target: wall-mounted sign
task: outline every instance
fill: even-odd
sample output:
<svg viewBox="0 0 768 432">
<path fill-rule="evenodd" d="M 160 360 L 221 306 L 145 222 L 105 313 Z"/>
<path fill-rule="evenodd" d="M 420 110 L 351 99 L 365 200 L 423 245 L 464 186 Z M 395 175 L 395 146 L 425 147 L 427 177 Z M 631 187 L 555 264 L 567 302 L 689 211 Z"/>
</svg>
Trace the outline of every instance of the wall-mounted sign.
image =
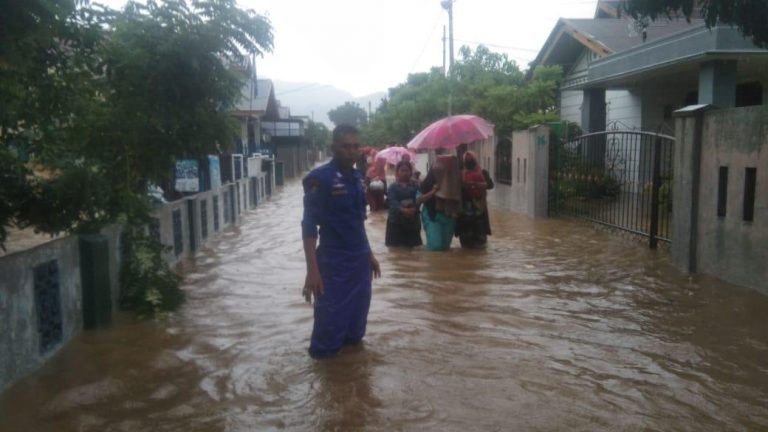
<svg viewBox="0 0 768 432">
<path fill-rule="evenodd" d="M 175 189 L 179 192 L 199 192 L 199 181 L 198 160 L 180 160 L 176 162 L 175 173 Z"/>
</svg>

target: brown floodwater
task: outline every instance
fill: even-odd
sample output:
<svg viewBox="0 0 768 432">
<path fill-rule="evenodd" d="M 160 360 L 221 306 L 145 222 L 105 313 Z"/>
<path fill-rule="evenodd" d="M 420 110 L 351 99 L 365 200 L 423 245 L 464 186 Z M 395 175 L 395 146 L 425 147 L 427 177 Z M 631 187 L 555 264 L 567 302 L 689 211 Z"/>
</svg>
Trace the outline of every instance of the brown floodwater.
<svg viewBox="0 0 768 432">
<path fill-rule="evenodd" d="M 313 312 L 300 296 L 305 271 L 300 236 L 301 190 L 295 181 L 246 216 L 243 225 L 227 231 L 185 268 L 188 302 L 169 321 L 136 321 L 124 316 L 110 329 L 82 333 L 39 371 L 23 379 L 0 396 L 0 431 L 172 431 L 369 430 L 373 431 L 644 430 L 685 431 L 768 430 L 768 296 L 703 277 L 690 277 L 673 270 L 666 252 L 651 252 L 641 243 L 569 219 L 534 221 L 499 209 L 492 212 L 493 235 L 486 250 L 431 253 L 421 250 L 388 250 L 383 246 L 385 213 L 372 214 L 368 222 L 369 236 L 382 264 L 383 278 L 375 282 L 366 342 L 329 361 L 312 361 L 306 354 Z"/>
</svg>

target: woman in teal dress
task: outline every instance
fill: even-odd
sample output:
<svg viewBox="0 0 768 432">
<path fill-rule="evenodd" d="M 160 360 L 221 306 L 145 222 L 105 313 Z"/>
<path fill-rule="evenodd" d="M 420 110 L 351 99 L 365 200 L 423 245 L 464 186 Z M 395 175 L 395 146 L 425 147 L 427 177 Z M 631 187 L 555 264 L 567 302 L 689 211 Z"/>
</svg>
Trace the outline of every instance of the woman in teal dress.
<svg viewBox="0 0 768 432">
<path fill-rule="evenodd" d="M 461 192 L 460 181 L 458 177 L 458 164 L 455 156 L 439 156 L 422 183 L 420 187 L 421 194 L 420 198 L 424 203 L 421 214 L 425 232 L 427 249 L 431 251 L 444 251 L 449 250 L 455 233 L 456 225 L 456 220 L 461 210 Z"/>
</svg>

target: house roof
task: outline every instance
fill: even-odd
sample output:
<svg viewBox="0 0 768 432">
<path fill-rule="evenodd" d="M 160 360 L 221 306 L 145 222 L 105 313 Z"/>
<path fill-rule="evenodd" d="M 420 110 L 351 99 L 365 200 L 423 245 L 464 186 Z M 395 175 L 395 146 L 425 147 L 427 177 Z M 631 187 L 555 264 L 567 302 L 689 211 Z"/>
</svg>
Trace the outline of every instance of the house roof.
<svg viewBox="0 0 768 432">
<path fill-rule="evenodd" d="M 599 57 L 604 57 L 634 48 L 645 43 L 663 39 L 669 36 L 692 28 L 705 26 L 702 19 L 692 19 L 690 23 L 684 19 L 668 19 L 651 22 L 645 31 L 637 28 L 634 21 L 628 18 L 612 18 L 570 19 L 562 18 L 558 21 L 537 57 L 531 64 L 531 69 L 538 65 L 562 65 L 565 69 L 576 61 L 585 47 Z"/>
<path fill-rule="evenodd" d="M 620 15 L 619 8 L 622 0 L 599 0 L 596 9 L 594 18 L 618 18 Z"/>
<path fill-rule="evenodd" d="M 641 44 L 611 55 L 593 60 L 589 67 L 586 79 L 577 84 L 582 87 L 589 86 L 614 86 L 619 87 L 636 81 L 641 77 L 648 79 L 654 76 L 667 76 L 680 73 L 684 69 L 698 71 L 700 62 L 716 60 L 731 60 L 746 61 L 745 65 L 756 65 L 764 71 L 768 58 L 768 50 L 757 47 L 736 28 L 726 25 L 709 28 L 702 26 L 695 27 L 646 43 Z"/>
<path fill-rule="evenodd" d="M 619 18 L 622 14 L 626 14 L 622 9 L 622 4 L 627 0 L 598 0 L 596 7 L 594 18 Z M 691 17 L 702 17 L 702 8 L 701 4 L 692 5 Z M 681 10 L 675 14 L 682 18 L 683 14 Z"/>
<path fill-rule="evenodd" d="M 254 86 L 254 80 L 248 79 L 241 88 L 241 97 L 235 109 L 238 113 L 260 116 L 268 115 L 271 117 L 277 117 L 277 102 L 275 98 L 274 86 L 272 81 L 268 79 L 257 79 Z"/>
</svg>

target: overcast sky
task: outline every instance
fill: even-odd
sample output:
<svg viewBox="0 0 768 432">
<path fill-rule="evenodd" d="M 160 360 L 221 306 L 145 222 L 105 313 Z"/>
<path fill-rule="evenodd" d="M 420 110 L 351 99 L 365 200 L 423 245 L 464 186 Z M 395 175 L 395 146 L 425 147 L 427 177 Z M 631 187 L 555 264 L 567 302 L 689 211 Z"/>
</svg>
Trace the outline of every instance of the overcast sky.
<svg viewBox="0 0 768 432">
<path fill-rule="evenodd" d="M 257 61 L 258 76 L 288 81 L 313 82 L 327 84 L 348 91 L 357 97 L 384 90 L 404 81 L 409 73 L 427 71 L 433 66 L 442 66 L 442 27 L 447 24 L 447 13 L 441 8 L 440 0 L 238 0 L 241 6 L 268 15 L 274 27 L 274 52 Z M 525 68 L 542 46 L 559 17 L 586 18 L 593 16 L 597 0 L 456 0 L 454 6 L 455 52 L 463 44 L 473 46 L 483 43 L 493 50 L 505 53 Z M 96 0 L 116 7 L 124 4 L 125 0 Z"/>
</svg>

